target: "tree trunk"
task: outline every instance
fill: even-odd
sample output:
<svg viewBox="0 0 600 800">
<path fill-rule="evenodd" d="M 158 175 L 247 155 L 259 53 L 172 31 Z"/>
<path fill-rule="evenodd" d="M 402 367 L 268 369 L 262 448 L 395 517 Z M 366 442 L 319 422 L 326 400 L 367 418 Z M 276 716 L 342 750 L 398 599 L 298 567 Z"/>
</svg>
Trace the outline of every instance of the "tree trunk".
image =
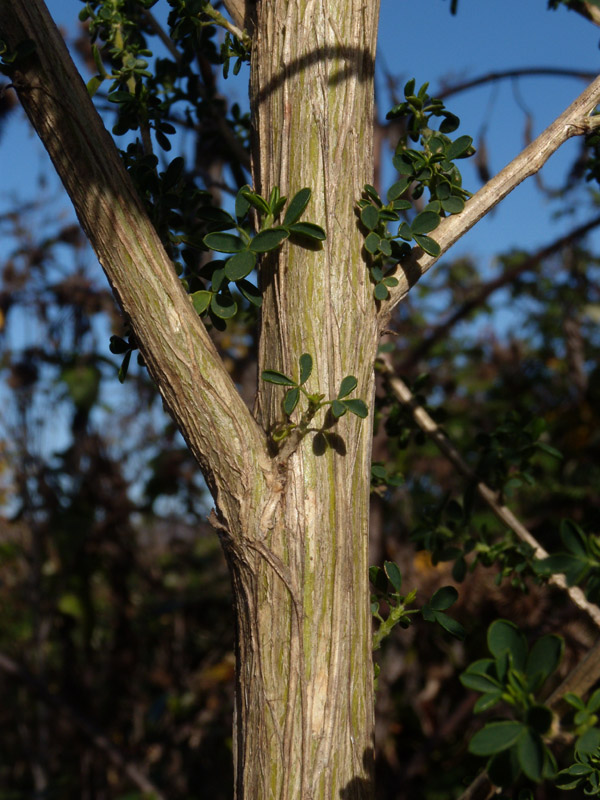
<svg viewBox="0 0 600 800">
<path fill-rule="evenodd" d="M 292 453 L 277 457 L 279 483 L 265 527 L 251 533 L 252 543 L 234 535 L 227 548 L 233 573 L 239 629 L 236 755 L 236 797 L 305 800 L 372 797 L 373 737 L 373 686 L 368 576 L 368 523 L 372 416 L 363 421 L 349 413 L 336 423 L 323 410 L 313 419 L 312 428 Z M 289 197 L 307 185 L 313 192 L 305 217 L 324 226 L 328 238 L 319 249 L 289 243 L 279 255 L 263 260 L 260 279 L 264 291 L 259 369 L 276 369 L 298 379 L 298 357 L 307 351 L 315 363 L 306 390 L 333 400 L 345 375 L 358 378 L 356 395 L 372 406 L 374 361 L 378 340 L 377 311 L 365 264 L 355 208 L 364 183 L 372 181 L 373 68 L 379 3 L 357 0 L 279 0 L 259 4 L 253 43 L 251 97 L 254 132 L 254 177 L 256 189 L 266 197 L 275 185 Z M 257 419 L 267 432 L 283 421 L 283 387 L 264 384 L 258 388 Z"/>
<path fill-rule="evenodd" d="M 372 416 L 363 421 L 349 414 L 335 422 L 321 410 L 297 447 L 270 453 L 264 432 L 283 420 L 281 387 L 260 385 L 255 422 L 242 401 L 172 268 L 42 0 L 16 0 L 0 4 L 0 32 L 10 51 L 29 38 L 36 42 L 35 52 L 15 65 L 10 76 L 26 111 L 50 155 L 140 345 L 149 370 L 204 473 L 215 501 L 221 536 L 231 568 L 238 622 L 235 752 L 237 800 L 367 799 L 373 796 L 373 686 L 368 576 L 368 514 Z M 325 246 L 311 249 L 300 243 L 287 244 L 278 257 L 264 259 L 260 279 L 265 292 L 258 368 L 280 369 L 297 378 L 299 355 L 308 351 L 315 361 L 307 389 L 333 400 L 345 375 L 357 376 L 356 394 L 372 408 L 374 360 L 378 339 L 376 310 L 354 209 L 364 183 L 372 181 L 373 76 L 378 0 L 266 0 L 258 4 L 253 47 L 252 88 L 255 184 L 264 195 L 276 184 L 288 197 L 306 185 L 314 192 L 305 217 L 327 229 Z"/>
</svg>

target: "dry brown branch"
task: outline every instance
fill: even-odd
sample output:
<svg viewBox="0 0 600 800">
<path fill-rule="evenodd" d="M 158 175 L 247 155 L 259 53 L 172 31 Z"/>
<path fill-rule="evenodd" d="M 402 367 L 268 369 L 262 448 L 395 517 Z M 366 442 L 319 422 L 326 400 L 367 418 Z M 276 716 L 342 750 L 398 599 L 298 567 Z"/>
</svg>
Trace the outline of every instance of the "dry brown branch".
<svg viewBox="0 0 600 800">
<path fill-rule="evenodd" d="M 589 71 L 555 67 L 531 67 L 529 68 L 519 68 L 508 70 L 490 72 L 455 85 L 448 85 L 436 92 L 435 96 L 442 100 L 460 93 L 486 84 L 502 80 L 524 77 L 566 77 L 589 81 L 593 80 L 597 73 Z"/>
<path fill-rule="evenodd" d="M 414 247 L 409 257 L 399 265 L 396 274 L 400 283 L 390 291 L 390 298 L 382 304 L 380 315 L 384 327 L 392 310 L 406 295 L 410 289 L 439 259 L 443 254 L 497 204 L 524 180 L 538 172 L 554 152 L 565 142 L 574 136 L 587 134 L 599 125 L 600 117 L 589 117 L 600 100 L 600 78 L 596 78 L 555 121 L 497 175 L 493 178 L 468 201 L 463 212 L 443 219 L 433 235 L 441 248 L 441 256 L 433 257 L 425 253 L 418 247 Z"/>
<path fill-rule="evenodd" d="M 464 302 L 444 321 L 432 328 L 429 333 L 410 353 L 398 369 L 402 372 L 414 366 L 437 342 L 446 337 L 451 328 L 466 317 L 476 308 L 484 303 L 491 294 L 510 283 L 520 274 L 534 267 L 539 263 L 585 235 L 600 224 L 600 215 L 540 249 L 515 266 L 505 271 L 496 278 L 476 288 L 471 296 Z"/>
<path fill-rule="evenodd" d="M 385 376 L 394 395 L 401 403 L 409 408 L 417 425 L 426 433 L 461 474 L 470 481 L 474 482 L 478 493 L 500 521 L 510 528 L 524 541 L 532 547 L 536 558 L 541 559 L 546 558 L 548 554 L 509 508 L 498 501 L 498 494 L 477 477 L 475 473 L 467 464 L 458 451 L 423 407 L 418 404 L 413 394 L 403 381 L 396 375 L 387 355 L 382 360 Z M 583 592 L 577 587 L 568 587 L 564 575 L 552 575 L 550 582 L 568 593 L 573 602 L 590 617 L 596 626 L 600 629 L 600 609 L 595 605 L 587 601 Z"/>
</svg>

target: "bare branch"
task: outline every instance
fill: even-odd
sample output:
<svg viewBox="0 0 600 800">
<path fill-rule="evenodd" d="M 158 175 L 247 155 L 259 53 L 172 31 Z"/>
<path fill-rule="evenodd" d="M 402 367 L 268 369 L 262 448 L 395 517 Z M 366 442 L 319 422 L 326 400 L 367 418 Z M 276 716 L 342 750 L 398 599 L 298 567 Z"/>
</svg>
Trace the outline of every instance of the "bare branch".
<svg viewBox="0 0 600 800">
<path fill-rule="evenodd" d="M 442 100 L 446 98 L 491 82 L 508 79 L 523 77 L 568 77 L 587 81 L 591 81 L 596 77 L 597 73 L 589 71 L 555 67 L 530 67 L 528 68 L 518 68 L 509 70 L 489 72 L 476 78 L 453 85 L 448 85 L 436 92 L 435 96 Z"/>
<path fill-rule="evenodd" d="M 496 176 L 492 179 L 468 201 L 463 212 L 445 218 L 432 235 L 441 247 L 441 255 L 437 257 L 429 256 L 418 247 L 414 247 L 409 257 L 398 266 L 396 276 L 399 280 L 398 286 L 390 290 L 390 299 L 382 303 L 380 314 L 384 328 L 391 311 L 406 295 L 410 289 L 439 259 L 457 241 L 497 204 L 524 180 L 539 171 L 554 152 L 566 141 L 574 136 L 587 134 L 598 126 L 600 117 L 589 117 L 600 100 L 600 78 L 597 78 L 556 120 Z"/>
<path fill-rule="evenodd" d="M 247 18 L 248 14 L 248 0 L 223 0 L 223 4 L 237 27 L 240 28 L 248 27 L 248 22 Z"/>
<path fill-rule="evenodd" d="M 258 426 L 237 391 L 213 343 L 184 290 L 137 193 L 69 55 L 65 45 L 42 0 L 19 0 L 0 4 L 0 28 L 10 50 L 29 38 L 37 44 L 34 54 L 16 63 L 11 78 L 24 108 L 48 152 L 71 199 L 81 223 L 132 326 L 148 368 L 190 448 L 202 468 L 223 517 L 227 520 L 239 519 L 248 489 L 269 479 L 271 468 L 264 432 Z"/>
<path fill-rule="evenodd" d="M 466 463 L 458 451 L 423 407 L 418 404 L 413 394 L 403 381 L 397 376 L 389 360 L 389 356 L 385 355 L 381 358 L 386 378 L 394 395 L 401 403 L 409 408 L 416 423 L 427 434 L 440 450 L 456 468 L 460 474 L 476 485 L 477 492 L 500 521 L 515 532 L 520 538 L 532 547 L 536 558 L 541 559 L 546 558 L 548 554 L 509 508 L 499 502 L 497 493 L 484 483 Z M 552 575 L 550 582 L 568 593 L 572 601 L 590 617 L 596 626 L 600 628 L 600 608 L 587 601 L 583 592 L 577 587 L 568 587 L 564 575 Z"/>
<path fill-rule="evenodd" d="M 88 720 L 72 707 L 68 701 L 59 695 L 48 692 L 44 684 L 22 666 L 4 654 L 0 652 L 0 669 L 29 687 L 46 704 L 57 710 L 60 714 L 85 735 L 96 748 L 104 752 L 110 762 L 120 771 L 129 778 L 136 787 L 142 791 L 150 794 L 158 800 L 165 800 L 165 796 L 160 791 L 149 779 L 140 768 L 130 760 L 126 758 L 118 748 Z"/>
<path fill-rule="evenodd" d="M 420 359 L 424 357 L 437 342 L 446 337 L 451 328 L 466 317 L 476 308 L 484 303 L 491 294 L 510 283 L 522 273 L 534 267 L 540 262 L 563 249 L 567 245 L 578 240 L 600 224 L 600 215 L 575 229 L 534 253 L 512 268 L 505 271 L 496 278 L 476 288 L 468 299 L 464 302 L 444 321 L 432 328 L 429 333 L 411 352 L 398 368 L 401 373 L 414 366 Z"/>
</svg>

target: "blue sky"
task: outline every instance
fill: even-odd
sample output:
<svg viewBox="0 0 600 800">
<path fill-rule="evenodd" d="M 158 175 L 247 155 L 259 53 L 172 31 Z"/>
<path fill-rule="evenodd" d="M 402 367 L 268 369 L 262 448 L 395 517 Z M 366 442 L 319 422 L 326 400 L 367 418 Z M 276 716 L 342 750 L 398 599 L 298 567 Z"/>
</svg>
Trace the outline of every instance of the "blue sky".
<svg viewBox="0 0 600 800">
<path fill-rule="evenodd" d="M 600 56 L 600 29 L 564 8 L 552 13 L 546 9 L 546 0 L 460 0 L 458 16 L 449 15 L 450 0 L 382 0 L 379 51 L 384 68 L 399 78 L 399 92 L 407 79 L 415 77 L 418 85 L 428 80 L 433 94 L 442 81 L 451 84 L 493 71 L 527 67 L 559 67 L 598 71 Z M 525 118 L 519 102 L 533 114 L 535 136 L 545 128 L 585 87 L 581 81 L 562 78 L 529 78 L 518 80 L 518 101 L 511 81 L 485 86 L 446 100 L 447 107 L 462 118 L 458 135 L 465 133 L 476 138 L 485 125 L 490 164 L 494 174 L 522 150 Z M 492 215 L 483 220 L 450 251 L 450 257 L 466 253 L 474 256 L 484 278 L 494 269 L 493 254 L 514 247 L 531 248 L 545 245 L 567 231 L 574 220 L 553 218 L 561 205 L 543 198 L 530 179 L 513 192 Z M 45 153 L 20 112 L 7 123 L 0 144 L 0 174 L 2 178 L 0 213 L 39 196 L 41 178 L 46 182 L 44 190 L 51 199 L 50 213 L 61 210 L 66 219 L 75 217 L 68 200 L 61 192 Z M 577 145 L 570 141 L 543 169 L 543 179 L 551 186 L 557 186 L 577 152 Z M 81 5 L 80 0 L 48 0 L 48 5 L 58 24 L 73 32 Z M 37 333 L 27 319 L 14 319 L 13 337 L 24 345 L 35 341 Z M 242 76 L 224 85 L 223 91 L 242 104 L 246 89 Z M 465 187 L 475 192 L 480 185 L 467 161 L 461 164 Z M 390 102 L 384 88 L 384 73 L 378 69 L 378 101 L 384 114 Z M 67 432 L 69 420 L 55 417 L 50 440 L 56 447 L 60 431 Z M 585 201 L 574 218 L 579 224 L 595 213 Z M 10 248 L 10 242 L 0 240 L 0 256 Z M 155 12 L 160 16 L 160 7 L 166 8 L 166 0 L 160 0 Z M 108 332 L 101 331 L 101 341 L 108 343 Z M 128 392 L 125 386 L 117 395 L 123 399 Z"/>
<path fill-rule="evenodd" d="M 428 80 L 433 91 L 442 82 L 453 83 L 492 71 L 531 66 L 579 68 L 594 71 L 600 66 L 600 29 L 564 8 L 554 12 L 546 10 L 546 0 L 460 0 L 457 16 L 449 15 L 449 0 L 382 0 L 379 51 L 386 69 L 399 78 L 399 90 L 407 79 L 415 76 L 418 85 Z M 556 208 L 538 195 L 531 180 L 517 189 L 489 219 L 483 221 L 458 244 L 452 253 L 470 251 L 482 258 L 482 270 L 498 247 L 542 245 L 567 228 L 570 222 L 550 220 Z M 492 171 L 497 172 L 522 149 L 525 118 L 516 101 L 512 81 L 505 81 L 495 87 L 488 85 L 448 99 L 447 106 L 462 118 L 460 132 L 477 137 L 484 124 Z M 36 194 L 39 174 L 46 171 L 46 156 L 24 122 L 13 120 L 8 126 L 2 141 L 2 191 L 0 211 L 10 205 L 11 196 L 24 200 Z M 518 86 L 520 101 L 532 112 L 536 135 L 570 103 L 585 85 L 579 80 L 552 77 L 519 79 Z M 48 0 L 48 5 L 58 24 L 72 30 L 82 3 L 77 0 Z M 544 168 L 544 180 L 554 186 L 577 150 L 572 141 Z M 389 106 L 381 69 L 378 73 L 379 99 L 383 112 Z M 480 184 L 464 161 L 465 187 L 475 191 Z M 239 81 L 224 88 L 243 102 L 246 87 Z M 577 221 L 586 219 L 583 210 Z M 161 0 L 155 10 L 167 4 Z"/>
</svg>

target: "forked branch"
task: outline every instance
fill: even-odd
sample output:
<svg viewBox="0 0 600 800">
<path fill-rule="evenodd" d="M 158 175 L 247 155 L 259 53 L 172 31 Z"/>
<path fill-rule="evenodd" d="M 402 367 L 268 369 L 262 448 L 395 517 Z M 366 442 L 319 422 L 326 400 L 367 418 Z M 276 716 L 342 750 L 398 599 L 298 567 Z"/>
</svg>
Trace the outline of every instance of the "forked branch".
<svg viewBox="0 0 600 800">
<path fill-rule="evenodd" d="M 234 385 L 214 345 L 185 292 L 121 160 L 115 144 L 106 131 L 64 43 L 42 0 L 15 0 L 9 3 L 0 2 L 0 31 L 10 51 L 29 39 L 35 43 L 35 52 L 15 62 L 10 77 L 29 118 L 45 146 L 70 197 L 83 228 L 131 325 L 150 373 L 196 459 L 201 466 L 224 520 L 239 520 L 250 486 L 260 498 L 271 471 L 265 436 L 253 418 Z"/>
</svg>

